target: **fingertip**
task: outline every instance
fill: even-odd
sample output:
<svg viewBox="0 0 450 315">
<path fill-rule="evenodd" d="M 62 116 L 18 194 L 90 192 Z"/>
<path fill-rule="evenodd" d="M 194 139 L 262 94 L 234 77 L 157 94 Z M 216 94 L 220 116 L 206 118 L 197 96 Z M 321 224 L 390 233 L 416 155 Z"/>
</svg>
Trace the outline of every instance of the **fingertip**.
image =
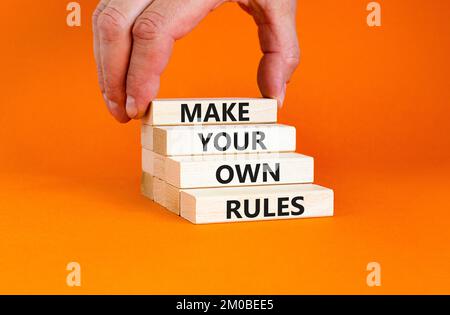
<svg viewBox="0 0 450 315">
<path fill-rule="evenodd" d="M 129 118 L 134 119 L 135 119 L 138 114 L 138 110 L 135 99 L 133 96 L 127 95 L 126 104 L 126 112 Z"/>
<path fill-rule="evenodd" d="M 287 84 L 285 83 L 284 83 L 281 91 L 278 97 L 277 98 L 278 108 L 280 108 L 281 109 L 283 105 L 284 100 L 285 100 Z"/>
<path fill-rule="evenodd" d="M 103 97 L 106 103 L 108 109 L 110 113 L 117 121 L 121 123 L 125 123 L 129 121 L 130 120 L 125 111 L 125 109 L 116 102 L 109 100 L 105 93 L 104 95 L 103 93 Z"/>
<path fill-rule="evenodd" d="M 128 97 L 127 95 L 126 106 L 126 112 L 129 118 L 134 119 L 140 119 L 144 116 L 146 112 L 148 107 L 148 103 L 142 102 L 143 103 L 138 103 L 134 97 L 129 95 Z"/>
<path fill-rule="evenodd" d="M 139 110 L 138 113 L 134 118 L 135 119 L 140 119 L 144 117 L 146 112 L 146 110 Z"/>
<path fill-rule="evenodd" d="M 122 115 L 118 116 L 114 115 L 113 116 L 116 120 L 118 122 L 122 124 L 124 124 L 130 121 L 129 117 L 126 115 Z"/>
<path fill-rule="evenodd" d="M 278 108 L 282 108 L 286 96 L 287 84 L 289 81 L 289 75 L 286 75 L 286 68 L 282 58 L 280 58 L 279 54 L 265 54 L 261 60 L 259 65 L 257 79 L 260 90 L 263 97 L 267 97 L 269 98 L 276 99 L 277 101 Z"/>
</svg>

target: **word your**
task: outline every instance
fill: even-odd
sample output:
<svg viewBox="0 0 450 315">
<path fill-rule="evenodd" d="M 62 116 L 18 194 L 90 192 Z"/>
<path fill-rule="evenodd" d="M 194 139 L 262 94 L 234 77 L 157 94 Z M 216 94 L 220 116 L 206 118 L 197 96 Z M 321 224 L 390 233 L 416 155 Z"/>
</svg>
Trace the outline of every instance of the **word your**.
<svg viewBox="0 0 450 315">
<path fill-rule="evenodd" d="M 235 173 L 240 183 L 246 183 L 248 178 L 252 183 L 257 182 L 262 173 L 262 182 L 268 182 L 268 176 L 269 174 L 274 182 L 280 182 L 280 164 L 275 162 L 274 171 L 268 163 L 258 163 L 253 168 L 251 164 L 245 164 L 245 166 L 237 165 L 232 166 L 230 165 L 223 165 L 217 168 L 216 173 L 216 178 L 219 183 L 223 184 L 227 184 L 233 181 Z"/>
<path fill-rule="evenodd" d="M 214 136 L 213 144 L 216 150 L 221 151 L 227 151 L 232 145 L 235 150 L 242 151 L 246 150 L 249 146 L 250 135 L 249 132 L 243 132 L 243 145 L 239 140 L 239 133 L 234 131 L 231 135 L 226 132 L 222 132 L 218 133 Z M 267 149 L 263 142 L 265 138 L 265 133 L 260 131 L 253 131 L 251 134 L 251 138 L 252 150 L 256 150 L 258 145 L 265 150 Z M 209 133 L 206 137 L 201 133 L 197 133 L 203 145 L 203 151 L 206 152 L 208 151 L 208 144 L 212 138 L 213 133 Z M 226 142 L 222 145 L 220 145 L 220 142 Z"/>
<path fill-rule="evenodd" d="M 261 213 L 263 217 L 299 216 L 304 213 L 304 206 L 299 202 L 304 200 L 303 196 L 293 197 L 291 201 L 289 197 L 278 197 L 276 204 L 276 211 L 271 211 L 273 208 L 270 202 L 269 198 L 259 199 L 253 200 L 254 204 L 250 205 L 250 199 L 244 199 L 243 203 L 238 200 L 228 200 L 226 206 L 226 212 L 227 219 L 232 219 L 233 215 L 238 219 L 242 219 L 243 217 L 250 218 L 257 218 Z M 285 211 L 291 205 L 297 210 Z"/>
<path fill-rule="evenodd" d="M 81 26 L 81 7 L 79 3 L 75 2 L 71 2 L 67 4 L 66 9 L 68 11 L 70 11 L 66 18 L 66 22 L 69 27 L 73 27 L 77 26 L 77 27 Z"/>
<path fill-rule="evenodd" d="M 202 113 L 202 108 L 200 103 L 195 104 L 192 112 L 190 112 L 188 104 L 181 104 L 181 122 L 186 122 L 186 118 L 190 122 L 208 122 L 211 120 L 214 122 L 218 122 L 237 121 L 242 122 L 249 121 L 249 117 L 247 116 L 249 112 L 248 108 L 249 104 L 248 102 L 239 102 L 237 108 L 238 110 L 237 117 L 232 113 L 237 103 L 223 103 L 222 110 L 219 114 L 215 103 L 210 103 L 207 108 L 206 112 Z"/>
</svg>

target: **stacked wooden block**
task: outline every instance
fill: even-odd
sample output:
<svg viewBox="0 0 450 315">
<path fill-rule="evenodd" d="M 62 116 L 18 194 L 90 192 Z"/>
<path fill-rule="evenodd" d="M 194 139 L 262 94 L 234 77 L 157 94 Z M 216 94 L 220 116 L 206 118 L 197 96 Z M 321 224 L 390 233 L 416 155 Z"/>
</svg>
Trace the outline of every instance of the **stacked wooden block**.
<svg viewBox="0 0 450 315">
<path fill-rule="evenodd" d="M 312 184 L 314 177 L 314 158 L 296 153 L 296 132 L 294 127 L 277 124 L 277 104 L 275 100 L 258 98 L 247 99 L 163 99 L 153 101 L 148 114 L 143 118 L 141 135 L 142 149 L 142 166 L 143 172 L 141 189 L 143 194 L 178 215 L 194 223 L 206 223 L 333 216 L 333 190 Z"/>
</svg>

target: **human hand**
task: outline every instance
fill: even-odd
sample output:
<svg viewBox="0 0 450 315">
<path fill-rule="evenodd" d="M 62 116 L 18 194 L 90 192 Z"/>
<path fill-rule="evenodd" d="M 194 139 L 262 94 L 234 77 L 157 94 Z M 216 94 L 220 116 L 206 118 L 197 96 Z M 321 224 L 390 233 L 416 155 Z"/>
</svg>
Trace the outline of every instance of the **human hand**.
<svg viewBox="0 0 450 315">
<path fill-rule="evenodd" d="M 156 97 L 160 84 L 160 77 L 170 58 L 174 42 L 187 34 L 210 12 L 227 0 L 101 0 L 93 15 L 94 49 L 100 87 L 110 112 L 118 121 L 124 123 L 132 119 L 139 119 L 144 115 L 150 102 Z M 234 0 L 247 12 L 252 15 L 257 25 L 261 49 L 264 54 L 259 65 L 257 79 L 260 90 L 263 96 L 277 99 L 279 106 L 283 103 L 287 84 L 299 61 L 299 49 L 296 31 L 296 0 Z"/>
</svg>

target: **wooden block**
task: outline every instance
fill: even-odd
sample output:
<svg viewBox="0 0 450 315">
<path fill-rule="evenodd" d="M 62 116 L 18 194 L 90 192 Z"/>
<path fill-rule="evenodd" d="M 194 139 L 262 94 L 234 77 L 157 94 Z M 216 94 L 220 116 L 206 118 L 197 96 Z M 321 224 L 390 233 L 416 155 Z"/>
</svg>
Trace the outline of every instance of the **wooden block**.
<svg viewBox="0 0 450 315">
<path fill-rule="evenodd" d="M 144 148 L 142 148 L 141 155 L 141 159 L 142 169 L 143 171 L 159 178 L 164 179 L 164 169 L 165 157 Z"/>
<path fill-rule="evenodd" d="M 153 150 L 153 127 L 144 125 L 142 125 L 141 128 L 141 145 L 151 151 Z"/>
<path fill-rule="evenodd" d="M 166 187 L 168 184 L 164 181 L 156 177 L 151 174 L 144 172 L 142 172 L 141 183 L 141 193 L 145 196 L 154 201 L 165 207 L 166 207 Z"/>
<path fill-rule="evenodd" d="M 296 136 L 295 127 L 279 124 L 262 124 L 258 125 L 220 125 L 196 126 L 176 126 L 154 127 L 153 132 L 153 151 L 159 154 L 167 156 L 176 155 L 195 155 L 229 153 L 250 153 L 273 152 L 288 152 L 295 151 L 296 147 Z"/>
<path fill-rule="evenodd" d="M 153 101 L 150 106 L 148 114 L 142 119 L 142 123 L 148 125 L 177 125 L 200 124 L 220 124 L 265 123 L 277 122 L 277 103 L 275 99 L 259 98 L 205 98 L 203 99 L 158 99 Z"/>
<path fill-rule="evenodd" d="M 144 172 L 142 172 L 141 181 L 141 193 L 148 198 L 152 200 L 154 200 L 154 191 L 153 178 L 154 178 L 151 174 Z"/>
<path fill-rule="evenodd" d="M 312 183 L 314 179 L 314 161 L 312 157 L 307 156 L 296 153 L 265 153 L 253 154 L 231 154 L 192 156 L 178 156 L 166 157 L 164 166 L 165 170 L 162 178 L 170 184 L 179 188 L 194 188 L 251 185 L 263 185 L 305 183 Z"/>
<path fill-rule="evenodd" d="M 180 215 L 180 194 L 182 190 L 167 183 L 166 182 L 165 191 L 165 207 L 172 212 L 178 215 Z"/>
<path fill-rule="evenodd" d="M 181 190 L 180 211 L 181 216 L 196 224 L 226 222 L 231 222 L 261 220 L 286 219 L 329 216 L 333 216 L 333 190 L 312 184 L 296 184 L 290 185 L 256 186 L 195 189 Z"/>
<path fill-rule="evenodd" d="M 166 206 L 165 199 L 166 201 L 165 195 L 165 191 L 166 185 L 165 181 L 162 180 L 156 177 L 152 177 L 154 178 L 153 182 L 154 192 L 154 201 L 158 203 L 164 207 L 166 207 Z"/>
<path fill-rule="evenodd" d="M 156 202 L 167 209 L 176 214 L 179 215 L 180 211 L 180 194 L 181 190 L 150 174 L 143 171 L 142 176 L 141 193 L 145 196 Z"/>
</svg>

